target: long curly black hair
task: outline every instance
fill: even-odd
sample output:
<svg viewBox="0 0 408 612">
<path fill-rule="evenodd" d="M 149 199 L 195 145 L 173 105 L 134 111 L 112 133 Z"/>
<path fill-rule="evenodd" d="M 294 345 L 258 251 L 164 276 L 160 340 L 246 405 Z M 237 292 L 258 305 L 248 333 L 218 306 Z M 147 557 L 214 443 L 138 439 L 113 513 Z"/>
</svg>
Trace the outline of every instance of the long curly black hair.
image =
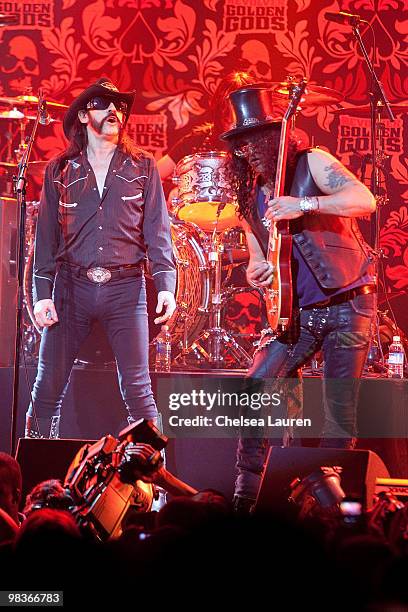
<svg viewBox="0 0 408 612">
<path fill-rule="evenodd" d="M 281 131 L 281 123 L 275 123 L 259 129 L 255 128 L 232 137 L 228 141 L 231 157 L 231 180 L 237 197 L 239 210 L 239 217 L 245 219 L 255 216 L 256 208 L 256 200 L 255 195 L 256 185 L 267 185 L 273 190 L 276 173 L 276 167 Z M 234 155 L 234 150 L 247 141 L 258 145 L 259 149 L 267 160 L 267 168 L 262 176 L 257 175 L 249 164 L 246 158 Z M 289 142 L 286 171 L 287 183 L 289 182 L 295 169 L 298 146 L 296 140 L 290 137 Z"/>
</svg>

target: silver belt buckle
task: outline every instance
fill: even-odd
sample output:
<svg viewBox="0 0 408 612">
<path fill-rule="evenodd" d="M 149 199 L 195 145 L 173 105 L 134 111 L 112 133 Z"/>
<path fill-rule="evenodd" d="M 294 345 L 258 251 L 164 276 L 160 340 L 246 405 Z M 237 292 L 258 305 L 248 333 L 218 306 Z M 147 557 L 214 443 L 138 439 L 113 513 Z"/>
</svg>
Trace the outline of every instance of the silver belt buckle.
<svg viewBox="0 0 408 612">
<path fill-rule="evenodd" d="M 111 273 L 109 270 L 102 267 L 94 267 L 89 269 L 88 269 L 86 273 L 89 280 L 95 283 L 103 284 L 108 282 L 111 278 Z"/>
</svg>

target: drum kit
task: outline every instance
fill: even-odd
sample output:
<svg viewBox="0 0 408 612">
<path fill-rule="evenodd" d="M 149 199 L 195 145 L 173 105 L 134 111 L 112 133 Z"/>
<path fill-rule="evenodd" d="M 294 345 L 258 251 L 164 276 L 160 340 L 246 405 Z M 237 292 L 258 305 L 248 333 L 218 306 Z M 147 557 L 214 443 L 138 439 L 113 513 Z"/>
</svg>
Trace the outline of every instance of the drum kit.
<svg viewBox="0 0 408 612">
<path fill-rule="evenodd" d="M 251 362 L 254 347 L 259 336 L 260 329 L 248 334 L 229 329 L 226 314 L 229 305 L 242 293 L 256 294 L 256 299 L 261 302 L 260 291 L 246 285 L 242 273 L 249 258 L 244 233 L 240 226 L 227 153 L 221 150 L 200 150 L 181 159 L 177 165 L 173 179 L 178 194 L 171 200 L 170 213 L 174 255 L 177 269 L 176 311 L 169 323 L 172 340 L 172 366 L 178 368 L 247 368 Z M 6 144 L 2 151 L 5 161 L 0 161 L 0 189 L 5 197 L 12 194 L 13 177 L 26 147 L 26 130 L 38 105 L 38 97 L 29 94 L 13 97 L 0 97 L 0 124 L 6 124 Z M 27 205 L 26 268 L 24 290 L 26 306 L 29 316 L 24 324 L 25 355 L 37 359 L 39 331 L 33 315 L 31 292 L 31 282 L 33 251 L 38 202 L 32 201 Z M 300 105 L 304 107 L 339 104 L 343 99 L 342 94 L 325 87 L 309 85 Z M 291 90 L 291 81 L 271 84 L 278 106 L 285 107 Z M 47 161 L 38 160 L 29 163 L 29 175 L 42 178 Z M 47 107 L 57 117 L 50 120 L 60 122 L 58 114 L 68 106 L 47 100 Z M 356 107 L 357 116 L 369 112 L 368 107 Z M 241 278 L 235 287 L 233 281 L 237 271 L 241 270 Z M 407 112 L 406 105 L 400 105 L 395 112 Z M 351 107 L 336 111 L 354 113 Z M 154 356 L 154 340 L 149 355 Z M 17 137 L 18 145 L 12 149 Z"/>
<path fill-rule="evenodd" d="M 173 363 L 182 367 L 191 366 L 218 368 L 226 367 L 247 368 L 251 361 L 251 355 L 223 325 L 226 302 L 245 288 L 231 286 L 230 281 L 232 269 L 246 261 L 248 256 L 239 225 L 236 200 L 229 171 L 228 155 L 222 151 L 201 151 L 183 158 L 177 165 L 173 181 L 177 186 L 177 196 L 172 199 L 172 221 L 171 226 L 174 254 L 178 272 L 177 291 L 177 310 L 169 323 L 171 335 L 175 341 L 172 347 Z"/>
</svg>

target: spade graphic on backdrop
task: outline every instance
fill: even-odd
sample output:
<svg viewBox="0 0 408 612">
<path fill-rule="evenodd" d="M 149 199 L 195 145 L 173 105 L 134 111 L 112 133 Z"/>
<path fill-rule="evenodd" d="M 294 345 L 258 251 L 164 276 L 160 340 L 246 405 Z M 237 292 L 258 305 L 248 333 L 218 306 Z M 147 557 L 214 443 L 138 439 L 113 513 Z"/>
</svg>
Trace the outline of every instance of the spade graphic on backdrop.
<svg viewBox="0 0 408 612">
<path fill-rule="evenodd" d="M 134 19 L 129 26 L 123 33 L 120 39 L 119 44 L 125 57 L 130 57 L 132 63 L 142 64 L 146 58 L 149 58 L 153 56 L 158 46 L 158 40 L 153 31 L 145 19 L 140 11 L 139 11 Z"/>
</svg>

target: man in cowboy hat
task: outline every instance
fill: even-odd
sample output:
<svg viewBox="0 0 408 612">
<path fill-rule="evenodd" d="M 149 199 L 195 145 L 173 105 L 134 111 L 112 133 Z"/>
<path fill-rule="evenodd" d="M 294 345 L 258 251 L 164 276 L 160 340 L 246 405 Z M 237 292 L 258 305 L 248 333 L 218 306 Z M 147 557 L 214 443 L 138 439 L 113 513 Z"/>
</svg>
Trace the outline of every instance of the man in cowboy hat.
<svg viewBox="0 0 408 612">
<path fill-rule="evenodd" d="M 175 271 L 167 211 L 156 165 L 152 156 L 134 147 L 126 134 L 125 128 L 134 98 L 134 92 L 120 92 L 108 78 L 101 78 L 82 92 L 72 103 L 66 112 L 63 125 L 69 145 L 64 153 L 51 161 L 46 170 L 38 217 L 33 274 L 34 312 L 38 324 L 43 327 L 37 375 L 26 420 L 26 435 L 32 437 L 58 437 L 60 409 L 75 358 L 94 321 L 99 320 L 104 328 L 115 355 L 121 392 L 131 420 L 156 417 L 157 411 L 152 393 L 148 367 L 148 334 L 143 263 L 148 255 L 158 295 L 156 313 L 164 313 L 154 321 L 161 324 L 170 318 L 175 309 Z"/>
<path fill-rule="evenodd" d="M 229 142 L 242 222 L 246 233 L 250 255 L 247 276 L 249 283 L 258 287 L 269 287 L 275 272 L 266 259 L 270 223 L 288 219 L 293 240 L 292 265 L 292 281 L 294 297 L 294 314 L 291 328 L 275 339 L 266 333 L 247 377 L 257 389 L 261 380 L 296 377 L 299 369 L 318 351 L 322 350 L 324 359 L 324 397 L 325 419 L 321 446 L 353 448 L 356 438 L 356 409 L 358 397 L 358 380 L 361 376 L 369 345 L 371 326 L 375 312 L 375 281 L 373 253 L 360 234 L 355 218 L 371 214 L 375 209 L 375 200 L 369 190 L 334 157 L 321 149 L 298 150 L 294 141 L 289 144 L 285 195 L 274 199 L 269 195 L 273 192 L 281 123 L 274 110 L 272 95 L 268 89 L 260 87 L 246 87 L 229 94 L 235 118 L 235 126 L 220 136 Z M 245 510 L 252 506 L 256 498 L 265 462 L 268 445 L 263 438 L 253 439 L 241 437 L 237 455 L 236 508 Z"/>
</svg>

